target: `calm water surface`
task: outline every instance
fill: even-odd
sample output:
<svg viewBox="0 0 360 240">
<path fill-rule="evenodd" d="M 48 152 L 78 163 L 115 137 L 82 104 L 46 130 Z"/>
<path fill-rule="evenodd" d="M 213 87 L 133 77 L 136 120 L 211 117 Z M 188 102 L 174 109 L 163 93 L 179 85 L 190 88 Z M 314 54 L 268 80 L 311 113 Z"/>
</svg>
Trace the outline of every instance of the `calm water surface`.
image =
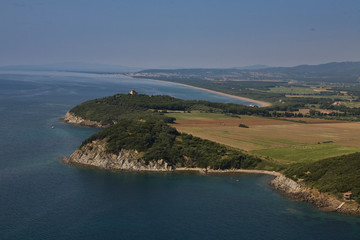
<svg viewBox="0 0 360 240">
<path fill-rule="evenodd" d="M 148 94 L 166 94 L 185 99 L 201 99 L 225 102 L 248 103 L 222 96 L 168 83 L 146 80 L 109 77 L 91 74 L 59 73 L 50 73 L 0 72 L 0 239 L 360 239 L 360 218 L 322 212 L 308 204 L 291 200 L 272 190 L 267 184 L 271 177 L 260 175 L 234 174 L 204 176 L 187 173 L 140 173 L 118 172 L 114 173 L 95 170 L 72 168 L 61 164 L 56 158 L 72 153 L 82 141 L 98 130 L 62 124 L 58 119 L 75 105 L 86 100 L 118 93 L 126 93 L 131 89 Z"/>
</svg>

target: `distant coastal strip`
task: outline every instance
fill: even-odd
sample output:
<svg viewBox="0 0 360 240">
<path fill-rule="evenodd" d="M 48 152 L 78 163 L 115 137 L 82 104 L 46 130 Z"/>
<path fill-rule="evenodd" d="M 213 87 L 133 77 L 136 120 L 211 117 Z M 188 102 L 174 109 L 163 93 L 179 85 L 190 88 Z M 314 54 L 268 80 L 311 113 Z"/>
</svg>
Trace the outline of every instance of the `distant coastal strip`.
<svg viewBox="0 0 360 240">
<path fill-rule="evenodd" d="M 224 96 L 237 99 L 246 101 L 258 104 L 262 107 L 272 106 L 271 105 L 271 103 L 257 100 L 252 99 L 244 97 L 242 97 L 234 95 L 224 93 L 216 91 L 203 88 L 193 86 L 185 84 L 180 83 L 170 82 L 172 83 L 188 87 L 195 89 L 196 89 L 213 93 Z M 158 81 L 162 81 L 162 80 L 156 80 Z M 164 82 L 169 82 L 167 81 L 163 81 Z"/>
<path fill-rule="evenodd" d="M 187 87 L 204 91 L 208 92 L 213 93 L 224 96 L 249 102 L 258 104 L 262 107 L 266 107 L 271 106 L 271 103 L 263 101 L 251 99 L 250 98 L 242 97 L 225 93 L 212 90 L 204 88 L 198 87 L 193 86 L 181 83 L 167 81 L 154 79 L 140 78 L 137 79 L 143 79 L 162 82 L 171 83 Z M 132 77 L 127 75 L 122 74 L 115 74 L 116 76 L 127 77 Z M 113 73 L 112 75 L 114 75 Z"/>
</svg>

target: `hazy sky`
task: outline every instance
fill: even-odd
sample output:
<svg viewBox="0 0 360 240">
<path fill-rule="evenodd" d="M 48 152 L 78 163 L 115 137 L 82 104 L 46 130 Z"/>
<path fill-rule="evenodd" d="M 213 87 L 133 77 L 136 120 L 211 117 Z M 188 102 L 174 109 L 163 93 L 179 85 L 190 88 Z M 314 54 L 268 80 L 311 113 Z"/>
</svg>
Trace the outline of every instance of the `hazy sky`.
<svg viewBox="0 0 360 240">
<path fill-rule="evenodd" d="M 290 66 L 300 64 L 314 64 L 335 61 L 360 61 L 360 0 L 354 0 L 0 0 L 0 65 L 57 63 L 71 61 L 120 65 L 141 67 L 230 67 L 263 64 L 274 66 Z"/>
</svg>

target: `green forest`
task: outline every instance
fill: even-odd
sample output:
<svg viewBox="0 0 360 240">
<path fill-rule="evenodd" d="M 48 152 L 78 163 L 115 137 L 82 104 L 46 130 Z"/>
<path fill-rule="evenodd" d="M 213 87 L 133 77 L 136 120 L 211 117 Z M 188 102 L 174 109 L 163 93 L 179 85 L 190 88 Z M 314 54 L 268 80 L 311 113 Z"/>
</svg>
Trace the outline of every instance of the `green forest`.
<svg viewBox="0 0 360 240">
<path fill-rule="evenodd" d="M 277 104 L 267 107 L 254 107 L 231 103 L 219 103 L 199 100 L 184 100 L 165 95 L 157 95 L 151 96 L 143 94 L 134 95 L 124 94 L 115 94 L 117 95 L 83 102 L 69 111 L 85 119 L 100 122 L 104 125 L 108 124 L 112 125 L 114 122 L 118 122 L 123 119 L 142 118 L 150 118 L 161 119 L 166 122 L 173 122 L 174 119 L 164 116 L 164 112 L 168 110 L 177 111 L 190 111 L 197 110 L 205 112 L 230 114 L 235 115 L 253 115 L 265 117 L 306 117 L 345 120 L 360 121 L 360 108 L 352 108 L 341 105 L 337 106 L 331 105 L 331 99 L 302 98 L 301 101 L 295 102 L 299 99 L 293 99 L 293 102 L 289 102 L 281 104 Z M 334 110 L 330 113 L 325 113 L 318 110 L 311 109 L 307 115 L 300 113 L 293 113 L 310 104 L 319 104 L 321 108 L 325 109 Z"/>
<path fill-rule="evenodd" d="M 97 121 L 103 124 L 112 124 L 121 120 L 126 119 L 140 118 L 145 119 L 159 119 L 169 123 L 174 121 L 174 119 L 164 116 L 164 112 L 168 110 L 181 111 L 188 111 L 197 110 L 207 112 L 227 113 L 237 115 L 248 115 L 271 116 L 270 112 L 267 108 L 252 107 L 230 103 L 218 103 L 206 101 L 188 100 L 184 100 L 164 95 L 156 95 L 152 96 L 141 94 L 136 95 L 124 94 L 116 94 L 116 95 L 99 99 L 92 100 L 82 103 L 70 110 L 74 114 L 88 120 Z"/>
<path fill-rule="evenodd" d="M 253 168 L 262 161 L 259 158 L 251 156 L 242 152 L 211 141 L 201 139 L 188 134 L 181 134 L 174 128 L 159 120 L 150 120 L 142 121 L 138 119 L 127 119 L 110 127 L 106 128 L 87 139 L 83 142 L 82 146 L 97 139 L 107 139 L 107 152 L 116 153 L 123 149 L 135 149 L 140 152 L 144 153 L 143 158 L 147 163 L 152 160 L 162 159 L 172 166 L 177 167 L 195 167 L 217 169 L 244 168 Z"/>
<path fill-rule="evenodd" d="M 315 162 L 309 163 L 296 164 L 289 167 L 285 172 L 286 176 L 295 180 L 302 179 L 310 186 L 317 188 L 320 192 L 330 192 L 336 194 L 341 198 L 341 193 L 351 191 L 356 196 L 360 196 L 360 153 L 356 153 L 347 155 L 320 160 Z M 356 199 L 360 204 L 360 198 Z"/>
<path fill-rule="evenodd" d="M 106 151 L 114 153 L 118 152 L 122 149 L 134 149 L 143 153 L 143 159 L 147 162 L 154 160 L 162 159 L 172 166 L 177 167 L 196 167 L 218 169 L 243 168 L 254 168 L 261 162 L 260 158 L 249 155 L 239 150 L 236 150 L 214 142 L 198 138 L 188 134 L 180 133 L 174 128 L 166 123 L 172 123 L 176 119 L 163 115 L 168 110 L 174 110 L 189 111 L 195 109 L 205 109 L 211 112 L 230 112 L 239 113 L 244 112 L 248 113 L 252 109 L 254 114 L 258 113 L 256 108 L 252 108 L 240 105 L 214 103 L 203 101 L 189 101 L 178 99 L 168 96 L 160 96 L 136 95 L 118 94 L 113 96 L 89 101 L 83 103 L 73 108 L 71 112 L 85 119 L 102 122 L 102 124 L 112 125 L 104 129 L 85 140 L 80 147 L 97 139 L 107 139 L 107 147 Z"/>
</svg>

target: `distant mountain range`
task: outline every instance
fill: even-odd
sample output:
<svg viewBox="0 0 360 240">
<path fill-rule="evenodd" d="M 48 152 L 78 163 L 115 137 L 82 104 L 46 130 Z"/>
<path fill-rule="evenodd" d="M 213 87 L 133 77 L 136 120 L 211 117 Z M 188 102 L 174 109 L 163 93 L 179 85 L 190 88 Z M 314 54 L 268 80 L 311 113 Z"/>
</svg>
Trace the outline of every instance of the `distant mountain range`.
<svg viewBox="0 0 360 240">
<path fill-rule="evenodd" d="M 14 70 L 37 71 L 59 71 L 82 72 L 88 72 L 109 73 L 115 73 L 132 72 L 136 72 L 142 70 L 143 68 L 123 66 L 113 65 L 97 64 L 77 62 L 65 62 L 63 63 L 46 64 L 32 65 L 20 65 L 0 66 L 0 70 Z"/>
<path fill-rule="evenodd" d="M 234 69 L 245 70 L 256 70 L 270 68 L 272 67 L 265 65 L 251 65 L 249 66 L 237 67 Z"/>
<path fill-rule="evenodd" d="M 271 72 L 278 72 L 299 73 L 309 73 L 313 74 L 330 73 L 350 73 L 350 72 L 358 74 L 360 73 L 360 62 L 330 62 L 332 63 L 328 63 L 316 65 L 300 65 L 292 67 L 272 67 L 264 69 L 264 71 Z"/>
<path fill-rule="evenodd" d="M 293 67 L 268 67 L 264 65 L 259 65 L 237 68 L 205 68 L 183 69 L 153 69 L 143 70 L 133 74 L 136 77 L 150 77 L 160 79 L 168 79 L 172 78 L 189 79 L 218 80 L 280 80 L 289 81 L 293 80 L 304 81 L 313 81 L 317 82 L 321 81 L 326 82 L 358 82 L 360 79 L 360 62 L 333 62 L 329 63 L 316 65 L 301 65 Z"/>
<path fill-rule="evenodd" d="M 157 71 L 172 72 L 210 72 L 215 71 L 213 72 L 218 72 L 223 71 L 221 72 L 237 71 L 256 70 L 260 72 L 276 72 L 299 73 L 310 73 L 314 74 L 319 73 L 331 73 L 329 72 L 338 73 L 353 72 L 360 73 L 360 62 L 333 62 L 329 63 L 315 65 L 300 65 L 292 67 L 273 67 L 265 65 L 254 65 L 241 67 L 227 68 L 188 68 L 166 69 L 145 69 L 140 72 L 153 72 Z"/>
<path fill-rule="evenodd" d="M 38 71 L 64 71 L 77 72 L 100 73 L 127 73 L 139 77 L 149 77 L 174 78 L 178 77 L 182 78 L 225 79 L 230 80 L 243 79 L 256 80 L 269 79 L 286 80 L 315 81 L 338 82 L 356 82 L 360 80 L 360 62 L 335 62 L 316 65 L 300 65 L 292 67 L 272 67 L 264 65 L 256 65 L 231 68 L 195 68 L 173 69 L 148 69 L 133 67 L 113 65 L 97 64 L 74 62 L 64 62 L 64 63 L 33 65 L 24 65 L 0 66 L 0 70 L 15 70 Z"/>
<path fill-rule="evenodd" d="M 259 70 L 259 72 L 266 73 L 282 73 L 286 75 L 290 78 L 297 80 L 306 81 L 318 81 L 320 80 L 328 82 L 354 82 L 360 80 L 360 62 L 333 62 L 331 63 L 322 64 L 316 65 L 301 65 L 293 67 L 280 67 L 270 68 Z"/>
</svg>

